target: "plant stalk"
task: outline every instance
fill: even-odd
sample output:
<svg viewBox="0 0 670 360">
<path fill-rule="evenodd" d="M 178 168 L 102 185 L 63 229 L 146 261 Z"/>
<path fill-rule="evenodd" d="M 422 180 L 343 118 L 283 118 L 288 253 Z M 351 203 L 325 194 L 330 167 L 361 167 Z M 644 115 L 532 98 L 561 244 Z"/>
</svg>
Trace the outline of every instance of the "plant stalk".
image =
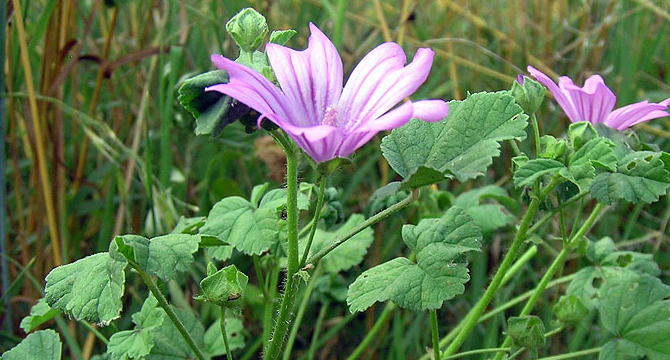
<svg viewBox="0 0 670 360">
<path fill-rule="evenodd" d="M 325 193 L 325 188 L 327 177 L 321 174 L 319 181 L 319 191 L 313 219 L 311 223 L 310 231 L 307 243 L 299 265 L 301 267 L 305 266 L 314 237 L 317 226 L 321 213 L 321 209 L 323 205 Z"/>
<path fill-rule="evenodd" d="M 145 271 L 137 264 L 129 261 L 129 263 L 138 273 L 143 281 L 157 300 L 159 305 L 166 313 L 175 326 L 178 331 L 187 343 L 194 353 L 198 360 L 205 360 L 205 355 L 195 342 L 175 312 L 170 306 L 158 287 Z"/>
<path fill-rule="evenodd" d="M 392 302 L 388 302 L 379 318 L 377 320 L 371 329 L 366 335 L 365 337 L 352 353 L 346 360 L 356 360 L 362 355 L 364 351 L 368 349 L 370 344 L 380 331 L 389 319 L 396 307 Z"/>
<path fill-rule="evenodd" d="M 232 354 L 230 349 L 226 331 L 225 324 L 225 319 L 226 307 L 224 306 L 220 306 L 221 313 L 220 324 L 222 335 L 227 356 L 227 360 L 232 360 Z"/>
<path fill-rule="evenodd" d="M 460 347 L 477 323 L 482 314 L 499 288 L 505 274 L 510 267 L 523 243 L 527 236 L 527 232 L 533 219 L 537 212 L 541 203 L 546 197 L 561 181 L 559 177 L 554 177 L 549 184 L 532 199 L 523 217 L 516 235 L 509 250 L 495 274 L 493 279 L 482 297 L 470 311 L 464 320 L 464 325 L 454 340 L 445 351 L 444 355 L 447 356 L 453 355 Z"/>
<path fill-rule="evenodd" d="M 434 360 L 440 360 L 440 355 L 439 336 L 437 320 L 437 313 L 436 309 L 432 309 L 428 312 L 430 313 L 430 318 L 432 338 L 432 343 Z"/>
</svg>

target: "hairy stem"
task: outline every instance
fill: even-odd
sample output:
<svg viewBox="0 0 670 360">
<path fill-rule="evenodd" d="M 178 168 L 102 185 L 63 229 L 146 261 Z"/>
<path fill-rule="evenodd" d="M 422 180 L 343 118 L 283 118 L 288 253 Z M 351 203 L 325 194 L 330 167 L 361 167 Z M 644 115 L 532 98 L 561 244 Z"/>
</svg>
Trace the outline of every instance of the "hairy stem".
<svg viewBox="0 0 670 360">
<path fill-rule="evenodd" d="M 437 312 L 435 309 L 431 309 L 430 312 L 431 331 L 432 337 L 432 345 L 433 349 L 434 360 L 440 360 L 440 354 L 439 337 L 437 319 Z"/>
<path fill-rule="evenodd" d="M 506 273 L 510 267 L 523 243 L 527 236 L 527 232 L 533 219 L 538 211 L 539 206 L 546 197 L 561 181 L 559 177 L 554 177 L 544 190 L 541 191 L 533 197 L 522 219 L 521 223 L 509 250 L 484 294 L 464 319 L 464 325 L 454 340 L 445 351 L 445 356 L 453 355 L 460 347 L 472 330 L 497 291 Z"/>
</svg>

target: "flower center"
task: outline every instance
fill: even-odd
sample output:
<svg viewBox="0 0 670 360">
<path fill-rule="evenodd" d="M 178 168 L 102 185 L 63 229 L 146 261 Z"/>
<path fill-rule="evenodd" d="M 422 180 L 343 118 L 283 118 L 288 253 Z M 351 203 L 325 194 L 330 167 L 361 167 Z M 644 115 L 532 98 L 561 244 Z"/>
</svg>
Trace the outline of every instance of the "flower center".
<svg viewBox="0 0 670 360">
<path fill-rule="evenodd" d="M 324 116 L 322 120 L 322 124 L 337 127 L 338 123 L 338 115 L 337 110 L 333 107 L 329 106 L 326 110 Z"/>
</svg>

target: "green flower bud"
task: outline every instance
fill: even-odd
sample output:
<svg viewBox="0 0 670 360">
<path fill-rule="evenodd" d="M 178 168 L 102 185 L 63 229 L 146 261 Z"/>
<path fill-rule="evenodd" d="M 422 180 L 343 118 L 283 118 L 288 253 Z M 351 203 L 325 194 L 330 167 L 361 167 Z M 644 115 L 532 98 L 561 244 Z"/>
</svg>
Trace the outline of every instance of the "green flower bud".
<svg viewBox="0 0 670 360">
<path fill-rule="evenodd" d="M 242 52 L 250 53 L 257 49 L 264 41 L 268 33 L 268 29 L 267 22 L 264 16 L 251 8 L 245 8 L 228 21 L 226 25 L 226 29 L 233 38 L 240 48 Z"/>
<path fill-rule="evenodd" d="M 528 114 L 533 114 L 538 109 L 542 102 L 546 93 L 546 88 L 536 81 L 520 74 L 515 82 L 514 82 L 510 91 L 511 95 L 515 98 L 516 103 Z"/>
</svg>

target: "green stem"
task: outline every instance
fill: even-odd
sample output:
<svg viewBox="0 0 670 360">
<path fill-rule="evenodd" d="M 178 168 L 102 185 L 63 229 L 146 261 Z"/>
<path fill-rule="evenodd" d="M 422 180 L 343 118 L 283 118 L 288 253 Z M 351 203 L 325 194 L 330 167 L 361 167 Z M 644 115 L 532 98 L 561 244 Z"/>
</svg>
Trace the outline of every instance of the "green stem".
<svg viewBox="0 0 670 360">
<path fill-rule="evenodd" d="M 503 351 L 504 352 L 508 352 L 512 349 L 508 348 L 486 348 L 484 349 L 480 349 L 463 352 L 453 355 L 441 358 L 443 359 L 441 360 L 448 360 L 455 359 L 471 355 L 474 355 L 490 353 Z"/>
<path fill-rule="evenodd" d="M 565 261 L 572 251 L 578 244 L 580 240 L 591 228 L 597 219 L 601 212 L 605 209 L 605 205 L 598 203 L 592 212 L 576 233 L 569 239 L 559 254 L 554 260 L 534 290 L 533 293 L 524 306 L 518 316 L 524 316 L 529 315 L 531 311 L 553 277 L 556 273 L 563 265 Z M 513 341 L 512 336 L 507 336 L 503 342 L 502 347 L 507 347 L 512 345 Z M 493 360 L 501 360 L 505 354 L 499 352 Z"/>
<path fill-rule="evenodd" d="M 288 265 L 286 281 L 284 293 L 282 297 L 279 314 L 275 323 L 272 336 L 265 355 L 265 360 L 275 360 L 279 358 L 289 326 L 293 322 L 292 313 L 299 285 L 299 281 L 294 275 L 299 271 L 298 250 L 298 219 L 297 196 L 298 191 L 297 174 L 298 151 L 293 145 L 285 147 L 287 158 L 287 210 L 288 258 Z"/>
<path fill-rule="evenodd" d="M 430 315 L 431 328 L 432 338 L 432 344 L 433 350 L 434 360 L 440 360 L 440 354 L 439 337 L 437 319 L 437 312 L 434 308 L 429 311 Z"/>
<path fill-rule="evenodd" d="M 602 347 L 596 347 L 598 348 L 593 348 L 580 351 L 563 354 L 540 358 L 536 360 L 560 360 L 569 359 L 582 356 L 598 353 L 600 353 Z"/>
<path fill-rule="evenodd" d="M 315 234 L 315 233 L 320 216 L 324 200 L 325 188 L 327 177 L 321 174 L 319 181 L 319 191 L 314 216 L 312 221 L 309 235 L 307 243 L 299 265 L 301 267 L 305 266 L 307 259 Z"/>
<path fill-rule="evenodd" d="M 320 275 L 322 267 L 323 266 L 317 265 L 311 277 L 303 295 L 296 317 L 291 330 L 283 356 L 283 360 L 288 360 L 290 357 L 294 342 L 296 338 L 301 322 L 303 318 L 317 279 Z"/>
<path fill-rule="evenodd" d="M 321 327 L 329 306 L 329 301 L 323 304 L 319 312 L 317 319 L 308 351 L 308 355 L 307 360 L 313 360 L 316 352 L 317 343 L 318 337 L 319 339 L 320 331 Z"/>
<path fill-rule="evenodd" d="M 379 318 L 377 320 L 369 332 L 368 332 L 363 340 L 346 360 L 354 360 L 361 356 L 364 351 L 368 349 L 370 344 L 376 337 L 379 332 L 389 319 L 396 307 L 392 302 L 388 302 Z"/>
<path fill-rule="evenodd" d="M 262 339 L 264 344 L 269 342 L 270 337 L 272 328 L 271 323 L 272 325 L 273 316 L 275 309 L 275 297 L 277 288 L 277 284 L 279 280 L 279 270 L 276 265 L 275 261 L 271 261 L 269 278 L 267 279 L 266 283 L 269 283 L 267 291 L 268 296 L 265 300 L 264 307 L 263 337 Z"/>
<path fill-rule="evenodd" d="M 201 349 L 197 345 L 175 312 L 170 306 L 158 287 L 144 270 L 139 265 L 129 261 L 129 265 L 135 269 L 143 281 L 157 300 L 159 305 L 164 310 L 179 332 L 193 352 L 197 359 L 204 360 L 205 356 Z"/>
<path fill-rule="evenodd" d="M 225 348 L 227 356 L 227 360 L 232 360 L 232 354 L 230 349 L 225 326 L 225 317 L 226 309 L 225 305 L 220 307 L 221 312 L 220 325 Z"/>
<path fill-rule="evenodd" d="M 524 266 L 536 255 L 538 250 L 536 245 L 533 245 L 525 251 L 519 258 L 509 269 L 505 275 L 500 285 L 503 286 L 514 276 L 520 271 L 523 266 Z"/>
<path fill-rule="evenodd" d="M 531 114 L 531 121 L 532 121 L 535 140 L 536 152 L 536 157 L 539 157 L 541 152 L 540 137 L 540 135 L 538 123 L 535 114 L 533 114 L 535 113 Z"/>
<path fill-rule="evenodd" d="M 319 261 L 331 251 L 366 228 L 373 225 L 394 213 L 408 206 L 418 198 L 418 192 L 414 191 L 413 193 L 401 201 L 378 213 L 371 217 L 352 229 L 346 234 L 339 239 L 333 242 L 308 259 L 307 263 L 315 264 Z"/>
<path fill-rule="evenodd" d="M 558 177 L 554 177 L 544 190 L 539 192 L 531 201 L 522 219 L 521 223 L 509 250 L 495 274 L 493 279 L 482 297 L 470 311 L 464 320 L 465 322 L 461 330 L 454 340 L 445 351 L 445 356 L 453 355 L 460 347 L 472 330 L 497 291 L 506 273 L 510 267 L 523 243 L 527 236 L 527 232 L 533 219 L 537 212 L 541 203 L 544 199 L 562 180 Z"/>
</svg>

